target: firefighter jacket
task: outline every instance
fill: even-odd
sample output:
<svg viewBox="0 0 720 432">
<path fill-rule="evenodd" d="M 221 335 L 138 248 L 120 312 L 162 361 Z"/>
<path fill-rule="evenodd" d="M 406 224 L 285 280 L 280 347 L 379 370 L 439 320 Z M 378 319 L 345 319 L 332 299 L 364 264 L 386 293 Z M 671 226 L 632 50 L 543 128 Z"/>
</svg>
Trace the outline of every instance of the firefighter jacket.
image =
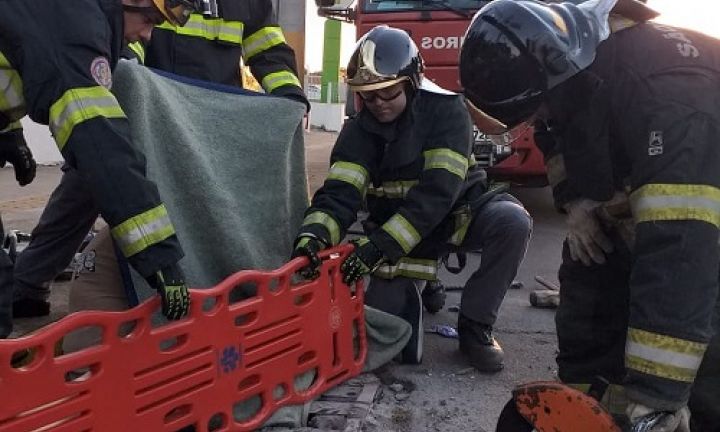
<svg viewBox="0 0 720 432">
<path fill-rule="evenodd" d="M 139 60 L 145 65 L 192 78 L 229 85 L 242 87 L 241 64 L 245 63 L 266 92 L 300 101 L 309 107 L 297 75 L 295 54 L 292 48 L 287 44 L 281 29 L 274 19 L 272 0 L 221 0 L 221 19 L 207 19 L 199 14 L 193 14 L 184 27 L 176 27 L 167 22 L 154 29 L 151 41 L 147 47 L 136 44 L 131 45 L 138 55 Z"/>
<path fill-rule="evenodd" d="M 381 124 L 366 110 L 361 110 L 357 116 L 345 124 L 331 153 L 331 167 L 323 186 L 316 192 L 308 209 L 299 235 L 308 234 L 318 237 L 328 245 L 336 245 L 342 240 L 348 227 L 356 220 L 358 211 L 364 207 L 369 214 L 367 226 L 377 226 L 369 234 L 370 239 L 390 261 L 375 272 L 375 276 L 386 278 L 401 276 L 431 280 L 436 277 L 438 254 L 450 242 L 459 246 L 471 220 L 471 200 L 483 194 L 486 189 L 484 171 L 477 167 L 471 154 L 472 131 L 469 117 L 461 97 L 453 94 L 440 94 L 420 89 L 408 103 L 408 107 L 397 121 Z"/>
<path fill-rule="evenodd" d="M 0 131 L 20 129 L 20 120 L 26 113 L 36 122 L 48 125 L 65 161 L 85 176 L 93 191 L 93 195 L 119 246 L 130 262 L 144 277 L 180 260 L 182 254 L 172 223 L 153 183 L 146 178 L 144 158 L 131 147 L 128 121 L 111 91 L 112 71 L 117 62 L 123 39 L 123 12 L 120 0 L 45 0 L 41 1 L 9 0 L 0 3 L 0 114 Z"/>
<path fill-rule="evenodd" d="M 694 32 L 653 23 L 643 23 L 614 34 L 599 47 L 595 61 L 587 70 L 551 92 L 548 104 L 551 117 L 548 130 L 542 131 L 537 143 L 557 160 L 548 165 L 556 171 L 551 181 L 560 204 L 574 198 L 583 197 L 601 201 L 610 199 L 615 191 L 628 186 L 636 234 L 630 288 L 630 304 L 625 363 L 628 371 L 628 395 L 651 407 L 674 410 L 685 403 L 712 332 L 711 317 L 718 291 L 718 230 L 720 223 L 720 148 L 717 144 L 720 128 L 720 45 L 716 39 Z"/>
</svg>

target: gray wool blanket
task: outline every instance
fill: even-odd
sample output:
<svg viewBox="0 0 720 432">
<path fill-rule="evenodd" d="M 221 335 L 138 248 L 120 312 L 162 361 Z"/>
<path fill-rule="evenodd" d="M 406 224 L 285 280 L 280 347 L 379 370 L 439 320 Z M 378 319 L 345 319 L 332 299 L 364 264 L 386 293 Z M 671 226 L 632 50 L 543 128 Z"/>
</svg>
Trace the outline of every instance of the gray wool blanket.
<svg viewBox="0 0 720 432">
<path fill-rule="evenodd" d="M 189 284 L 194 287 L 211 287 L 229 275 L 243 269 L 275 269 L 288 260 L 293 240 L 308 202 L 302 122 L 305 105 L 285 99 L 261 95 L 238 94 L 231 88 L 163 76 L 133 62 L 122 61 L 115 70 L 113 91 L 130 121 L 133 144 L 146 156 L 148 177 L 156 183 L 169 212 L 186 255 L 181 264 Z M 369 349 L 365 370 L 373 370 L 397 355 L 410 337 L 410 326 L 404 320 L 366 307 L 366 321 Z M 291 406 L 279 410 L 267 424 L 290 427 L 303 427 L 303 406 Z M 136 274 L 133 280 L 141 301 L 155 293 Z M 236 415 L 242 417 L 257 408 L 248 403 Z"/>
</svg>

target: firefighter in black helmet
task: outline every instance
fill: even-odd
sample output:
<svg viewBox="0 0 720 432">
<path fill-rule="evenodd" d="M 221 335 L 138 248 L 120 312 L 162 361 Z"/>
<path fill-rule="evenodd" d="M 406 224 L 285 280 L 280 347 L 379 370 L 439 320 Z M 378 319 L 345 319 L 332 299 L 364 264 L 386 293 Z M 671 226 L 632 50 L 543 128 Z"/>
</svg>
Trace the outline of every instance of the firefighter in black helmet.
<svg viewBox="0 0 720 432">
<path fill-rule="evenodd" d="M 130 145 L 130 135 L 126 117 L 110 89 L 112 85 L 112 73 L 124 43 L 149 39 L 154 25 L 170 20 L 177 24 L 183 24 L 200 3 L 196 1 L 178 0 L 9 0 L 0 2 L 0 74 L 2 81 L 0 104 L 0 135 L 22 138 L 20 119 L 27 114 L 36 122 L 48 125 L 67 164 L 78 170 L 90 186 L 101 213 L 111 227 L 113 235 L 130 264 L 157 289 L 162 298 L 163 312 L 169 319 L 178 319 L 187 312 L 189 305 L 188 292 L 177 263 L 183 254 L 172 224 L 155 185 L 145 177 L 144 159 Z"/>
<path fill-rule="evenodd" d="M 348 66 L 348 84 L 360 100 L 362 107 L 357 116 L 346 123 L 332 151 L 329 176 L 314 196 L 296 240 L 293 255 L 310 257 L 309 274 L 319 266 L 317 251 L 340 243 L 362 207 L 370 213 L 364 225 L 366 235 L 353 241 L 355 250 L 340 267 L 345 281 L 351 283 L 366 275 L 372 275 L 366 298 L 366 304 L 405 319 L 413 327 L 413 334 L 402 354 L 403 362 L 420 363 L 422 356 L 422 308 L 418 286 L 420 281 L 436 279 L 438 257 L 449 250 L 474 251 L 482 249 L 482 263 L 468 281 L 463 294 L 459 321 L 460 349 L 480 371 L 495 372 L 503 368 L 503 352 L 491 333 L 498 309 L 524 255 L 531 228 L 531 219 L 520 203 L 508 194 L 488 192 L 484 172 L 476 165 L 471 152 L 472 139 L 470 119 L 459 95 L 440 88 L 422 77 L 423 63 L 417 47 L 405 31 L 381 25 L 371 30 L 358 44 Z"/>
<path fill-rule="evenodd" d="M 694 380 L 693 429 L 716 430 L 720 421 L 717 349 L 715 359 L 703 358 L 713 335 L 712 316 L 718 294 L 718 228 L 720 224 L 720 177 L 717 170 L 720 154 L 716 141 L 720 128 L 720 43 L 706 35 L 645 21 L 654 14 L 641 3 L 625 0 L 594 0 L 576 5 L 568 3 L 546 4 L 530 0 L 495 0 L 479 11 L 470 25 L 460 55 L 461 82 L 473 117 L 480 128 L 492 134 L 508 134 L 524 122 L 536 122 L 536 140 L 546 153 L 549 177 L 557 205 L 568 213 L 569 232 L 560 269 L 561 299 L 557 315 L 559 376 L 565 383 L 590 383 L 598 374 L 623 387 L 618 391 L 628 398 L 626 412 L 632 425 L 655 424 L 647 429 L 656 432 L 688 430 L 688 399 Z M 620 229 L 626 220 L 634 224 L 629 231 Z M 621 203 L 627 195 L 625 217 Z"/>
</svg>

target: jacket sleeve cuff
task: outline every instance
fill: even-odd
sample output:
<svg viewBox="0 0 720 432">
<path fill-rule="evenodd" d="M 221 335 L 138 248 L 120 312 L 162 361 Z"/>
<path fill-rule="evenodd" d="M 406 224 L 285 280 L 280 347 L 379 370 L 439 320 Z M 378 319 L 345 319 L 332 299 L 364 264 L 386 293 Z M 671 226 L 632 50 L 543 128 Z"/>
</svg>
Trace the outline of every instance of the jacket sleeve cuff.
<svg viewBox="0 0 720 432">
<path fill-rule="evenodd" d="M 392 264 L 396 263 L 398 260 L 406 255 L 402 248 L 391 236 L 382 230 L 377 230 L 368 237 L 373 243 Z"/>
</svg>

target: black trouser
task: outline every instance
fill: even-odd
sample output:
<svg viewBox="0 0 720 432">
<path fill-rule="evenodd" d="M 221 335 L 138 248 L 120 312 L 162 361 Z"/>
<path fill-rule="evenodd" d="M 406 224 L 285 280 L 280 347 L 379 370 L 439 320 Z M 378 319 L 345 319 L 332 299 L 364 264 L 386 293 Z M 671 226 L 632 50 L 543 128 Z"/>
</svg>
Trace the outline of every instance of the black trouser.
<svg viewBox="0 0 720 432">
<path fill-rule="evenodd" d="M 14 298 L 30 298 L 47 300 L 50 294 L 49 283 L 68 266 L 80 246 L 97 219 L 99 215 L 88 181 L 76 170 L 65 165 L 60 183 L 52 193 L 36 227 L 33 229 L 30 243 L 17 257 L 14 273 L 15 278 Z"/>
<path fill-rule="evenodd" d="M 556 316 L 559 351 L 557 358 L 560 379 L 564 382 L 574 384 L 591 383 L 598 375 L 616 384 L 622 384 L 625 376 L 624 359 L 628 317 L 629 281 L 632 259 L 621 240 L 614 238 L 615 252 L 606 256 L 607 262 L 601 265 L 584 266 L 581 262 L 570 259 L 567 243 L 563 244 L 563 258 L 559 273 L 561 301 Z M 714 322 L 716 334 L 709 346 L 694 384 L 689 405 L 692 413 L 693 432 L 709 432 L 720 431 L 720 322 L 720 298 L 718 300 Z"/>
</svg>

